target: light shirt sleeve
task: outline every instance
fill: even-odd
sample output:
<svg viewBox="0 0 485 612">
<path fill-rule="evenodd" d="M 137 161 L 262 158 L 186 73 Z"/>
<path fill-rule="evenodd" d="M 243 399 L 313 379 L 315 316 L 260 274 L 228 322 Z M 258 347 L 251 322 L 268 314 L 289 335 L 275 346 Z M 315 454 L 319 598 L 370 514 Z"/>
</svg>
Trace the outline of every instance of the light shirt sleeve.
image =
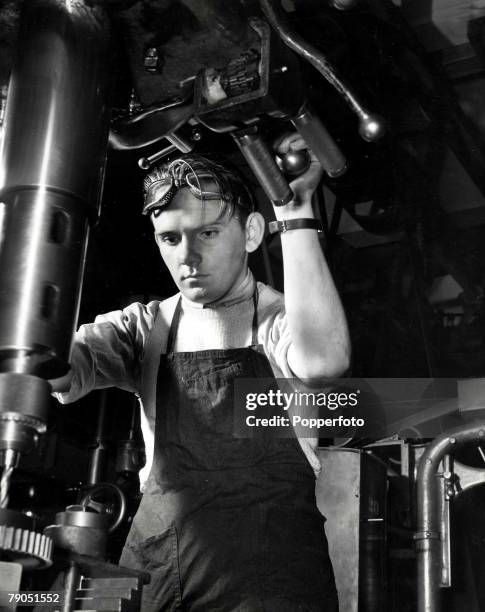
<svg viewBox="0 0 485 612">
<path fill-rule="evenodd" d="M 276 378 L 291 378 L 296 388 L 302 388 L 302 383 L 297 378 L 288 364 L 288 351 L 291 344 L 291 339 L 286 315 L 283 295 L 269 287 L 258 283 L 260 299 L 260 309 L 258 309 L 259 322 L 258 331 L 258 339 L 263 345 L 266 354 Z M 317 478 L 322 469 L 321 463 L 316 453 L 318 442 L 318 437 L 302 437 L 296 432 L 299 443 Z"/>
<path fill-rule="evenodd" d="M 96 317 L 94 323 L 81 326 L 75 336 L 71 357 L 71 367 L 73 375 L 69 392 L 53 394 L 62 403 L 69 403 L 75 401 L 95 389 L 114 387 L 139 394 L 140 388 L 141 364 L 146 341 L 153 323 L 159 302 L 152 302 L 146 306 L 139 303 L 132 304 L 123 310 L 115 311 Z"/>
<path fill-rule="evenodd" d="M 284 302 L 284 295 L 265 285 L 258 283 L 259 298 L 258 311 L 258 340 L 264 348 L 267 357 L 274 371 L 275 377 L 293 378 L 294 374 L 291 370 L 288 364 L 288 350 L 291 344 L 291 339 L 289 331 Z"/>
</svg>

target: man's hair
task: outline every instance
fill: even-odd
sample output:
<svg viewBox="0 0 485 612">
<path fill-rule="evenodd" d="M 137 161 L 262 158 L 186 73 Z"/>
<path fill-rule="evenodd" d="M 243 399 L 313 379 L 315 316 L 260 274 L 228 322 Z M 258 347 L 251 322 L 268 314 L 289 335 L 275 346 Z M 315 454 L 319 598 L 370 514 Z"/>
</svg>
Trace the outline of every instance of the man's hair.
<svg viewBox="0 0 485 612">
<path fill-rule="evenodd" d="M 253 198 L 244 181 L 237 170 L 200 155 L 182 155 L 151 170 L 144 179 L 144 203 L 143 214 L 158 216 L 168 206 L 179 189 L 186 188 L 201 201 L 201 211 L 203 219 L 205 212 L 205 205 L 207 201 L 218 200 L 220 204 L 218 219 L 228 214 L 229 218 L 237 216 L 243 228 L 249 214 L 255 210 Z"/>
</svg>

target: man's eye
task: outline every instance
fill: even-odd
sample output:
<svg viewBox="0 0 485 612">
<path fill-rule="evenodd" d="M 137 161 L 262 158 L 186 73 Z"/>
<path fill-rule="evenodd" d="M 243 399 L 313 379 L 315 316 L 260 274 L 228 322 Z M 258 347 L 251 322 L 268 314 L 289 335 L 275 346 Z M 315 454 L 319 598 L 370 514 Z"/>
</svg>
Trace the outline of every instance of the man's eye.
<svg viewBox="0 0 485 612">
<path fill-rule="evenodd" d="M 219 234 L 219 230 L 215 229 L 211 229 L 213 230 L 206 230 L 200 233 L 204 239 L 209 239 L 217 237 Z"/>
<path fill-rule="evenodd" d="M 179 239 L 174 235 L 161 235 L 160 238 L 161 242 L 170 246 L 174 246 L 179 243 Z"/>
</svg>

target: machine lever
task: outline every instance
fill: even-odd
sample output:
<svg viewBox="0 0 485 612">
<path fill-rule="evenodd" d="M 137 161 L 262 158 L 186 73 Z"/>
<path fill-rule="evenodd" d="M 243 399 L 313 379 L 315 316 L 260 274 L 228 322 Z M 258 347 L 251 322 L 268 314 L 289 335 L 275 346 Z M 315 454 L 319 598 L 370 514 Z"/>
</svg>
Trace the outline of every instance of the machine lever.
<svg viewBox="0 0 485 612">
<path fill-rule="evenodd" d="M 275 159 L 262 139 L 256 127 L 241 130 L 231 133 L 234 139 L 270 201 L 276 206 L 282 206 L 288 204 L 293 198 L 293 193 L 285 178 L 276 163 Z"/>
<path fill-rule="evenodd" d="M 335 69 L 321 52 L 315 47 L 306 41 L 286 24 L 281 9 L 277 8 L 275 0 L 260 0 L 261 9 L 271 25 L 286 45 L 304 59 L 314 66 L 342 97 L 350 108 L 359 117 L 359 133 L 364 140 L 371 142 L 378 140 L 385 132 L 385 120 L 377 114 L 371 113 L 362 105 L 353 91 L 337 74 Z"/>
<path fill-rule="evenodd" d="M 105 482 L 100 482 L 88 488 L 81 499 L 79 504 L 84 508 L 90 508 L 101 514 L 114 514 L 115 518 L 109 528 L 109 534 L 118 528 L 126 517 L 128 507 L 126 497 L 122 490 L 117 486 L 111 483 Z M 114 496 L 114 503 L 95 501 L 95 497 L 99 496 L 104 493 L 107 496 Z M 113 511 L 113 506 L 116 510 L 116 512 Z"/>
<path fill-rule="evenodd" d="M 338 146 L 321 121 L 318 116 L 314 114 L 308 103 L 305 103 L 296 116 L 292 118 L 292 123 L 306 142 L 308 146 L 313 152 L 328 175 L 333 178 L 340 176 L 346 172 L 348 165 L 345 157 Z"/>
<path fill-rule="evenodd" d="M 194 146 L 189 141 L 178 134 L 172 132 L 164 136 L 171 144 L 158 152 L 148 157 L 143 157 L 138 160 L 139 167 L 144 170 L 149 170 L 151 166 L 164 157 L 177 151 L 177 150 L 183 153 L 188 153 L 193 150 Z"/>
</svg>

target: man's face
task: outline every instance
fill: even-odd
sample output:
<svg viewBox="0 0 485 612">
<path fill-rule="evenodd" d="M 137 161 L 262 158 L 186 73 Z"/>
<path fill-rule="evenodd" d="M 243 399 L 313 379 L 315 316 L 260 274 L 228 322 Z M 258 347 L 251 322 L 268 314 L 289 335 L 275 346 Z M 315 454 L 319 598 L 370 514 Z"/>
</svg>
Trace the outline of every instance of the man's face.
<svg viewBox="0 0 485 612">
<path fill-rule="evenodd" d="M 152 216 L 156 241 L 163 259 L 181 293 L 189 300 L 203 304 L 208 304 L 222 298 L 245 276 L 247 269 L 246 235 L 239 222 L 235 217 L 228 219 L 227 214 L 217 221 L 220 204 L 218 200 L 205 200 L 205 214 L 202 215 L 202 202 L 187 189 L 183 188 L 177 192 L 170 204 L 157 217 Z"/>
</svg>

